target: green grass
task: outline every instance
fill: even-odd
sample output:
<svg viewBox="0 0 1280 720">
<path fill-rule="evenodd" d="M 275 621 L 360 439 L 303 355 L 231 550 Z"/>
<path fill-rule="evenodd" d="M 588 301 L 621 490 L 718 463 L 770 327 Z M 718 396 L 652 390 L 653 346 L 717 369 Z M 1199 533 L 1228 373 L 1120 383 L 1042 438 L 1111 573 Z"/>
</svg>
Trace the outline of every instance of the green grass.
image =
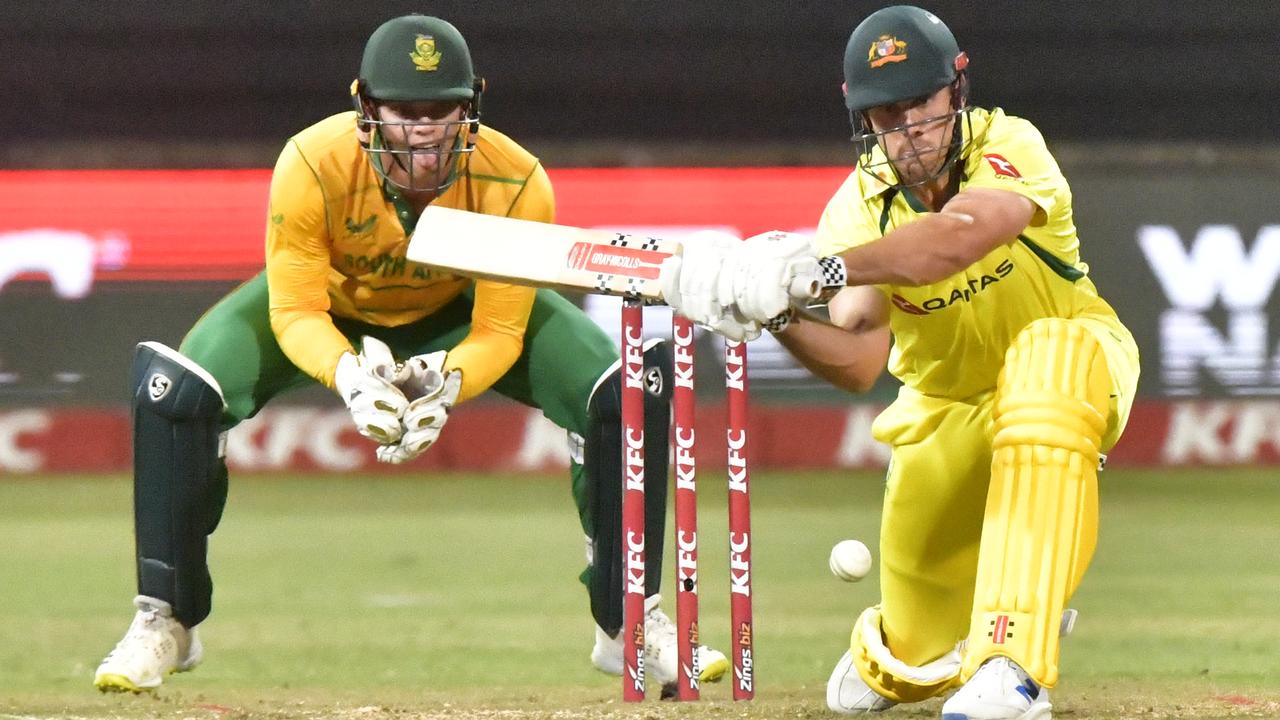
<svg viewBox="0 0 1280 720">
<path fill-rule="evenodd" d="M 132 615 L 133 576 L 130 485 L 124 478 L 54 478 L 0 482 L 0 720 L 18 717 L 504 717 L 826 717 L 822 692 L 829 669 L 844 649 L 853 616 L 877 598 L 876 581 L 841 584 L 825 568 L 830 546 L 854 536 L 876 547 L 881 479 L 868 473 L 760 473 L 752 490 L 758 700 L 750 706 L 730 703 L 727 685 L 709 686 L 697 707 L 657 702 L 626 708 L 620 702 L 620 681 L 590 668 L 591 625 L 584 591 L 576 581 L 584 545 L 565 478 L 462 476 L 410 479 L 234 477 L 227 513 L 212 542 L 216 610 L 202 627 L 207 659 L 194 673 L 172 677 L 156 696 L 99 696 L 90 685 L 92 670 L 123 632 Z M 1280 484 L 1275 472 L 1211 470 L 1155 473 L 1111 470 L 1103 478 L 1103 528 L 1096 560 L 1073 604 L 1082 616 L 1066 646 L 1054 716 L 1072 718 L 1270 717 L 1280 715 Z M 700 522 L 703 637 L 714 646 L 728 646 L 726 522 L 723 483 L 704 478 Z M 889 717 L 937 717 L 936 702 L 894 711 Z"/>
</svg>

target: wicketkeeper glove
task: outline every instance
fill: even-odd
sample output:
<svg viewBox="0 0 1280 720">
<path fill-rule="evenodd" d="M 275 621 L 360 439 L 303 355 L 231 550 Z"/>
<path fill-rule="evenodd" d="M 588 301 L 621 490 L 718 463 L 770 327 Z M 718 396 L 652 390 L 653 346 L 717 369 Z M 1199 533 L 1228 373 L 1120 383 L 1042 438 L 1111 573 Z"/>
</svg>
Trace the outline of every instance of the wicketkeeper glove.
<svg viewBox="0 0 1280 720">
<path fill-rule="evenodd" d="M 376 452 L 377 460 L 398 465 L 417 457 L 436 442 L 460 393 L 463 375 L 457 368 L 446 372 L 442 369 L 448 352 L 439 352 L 411 357 L 397 371 L 397 384 L 408 398 L 412 398 L 402 416 L 402 434 L 398 442 L 381 445 Z"/>
<path fill-rule="evenodd" d="M 410 402 L 394 383 L 395 365 L 385 344 L 372 338 L 365 338 L 361 354 L 344 353 L 339 360 L 335 373 L 335 387 L 349 410 L 360 434 L 382 444 L 393 443 L 400 439 L 402 432 L 401 419 Z"/>
</svg>

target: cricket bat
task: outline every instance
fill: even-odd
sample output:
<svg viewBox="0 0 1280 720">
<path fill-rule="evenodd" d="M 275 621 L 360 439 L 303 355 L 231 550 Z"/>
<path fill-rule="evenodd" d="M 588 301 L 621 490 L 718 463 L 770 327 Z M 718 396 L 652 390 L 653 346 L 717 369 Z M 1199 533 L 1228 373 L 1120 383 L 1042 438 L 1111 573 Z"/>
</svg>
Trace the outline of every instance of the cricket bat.
<svg viewBox="0 0 1280 720">
<path fill-rule="evenodd" d="M 631 297 L 655 303 L 663 302 L 659 273 L 664 259 L 682 254 L 682 242 L 631 234 L 536 222 L 433 206 L 428 206 L 419 218 L 407 251 L 407 259 L 464 276 L 570 291 Z M 805 290 L 816 298 L 817 286 Z"/>
<path fill-rule="evenodd" d="M 573 291 L 634 297 L 655 302 L 662 302 L 659 273 L 663 260 L 681 252 L 681 242 L 629 234 L 549 224 L 433 206 L 428 206 L 419 218 L 407 252 L 407 259 L 464 276 Z"/>
</svg>

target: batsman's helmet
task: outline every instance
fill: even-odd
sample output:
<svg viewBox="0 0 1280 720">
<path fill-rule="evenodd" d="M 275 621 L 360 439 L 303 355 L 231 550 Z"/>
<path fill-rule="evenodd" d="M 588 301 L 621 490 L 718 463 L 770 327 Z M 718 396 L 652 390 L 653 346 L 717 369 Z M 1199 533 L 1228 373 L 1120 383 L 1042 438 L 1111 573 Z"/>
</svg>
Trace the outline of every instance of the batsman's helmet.
<svg viewBox="0 0 1280 720">
<path fill-rule="evenodd" d="M 469 49 L 458 28 L 440 18 L 414 14 L 391 19 L 379 26 L 367 40 L 358 75 L 351 89 L 361 128 L 370 138 L 365 145 L 375 168 L 384 179 L 405 189 L 441 191 L 455 180 L 458 154 L 472 151 L 479 126 L 479 107 L 485 81 L 475 75 Z M 412 177 L 408 185 L 393 182 L 385 175 L 386 161 L 391 160 L 411 169 L 414 154 L 425 151 L 388 149 L 381 134 L 387 125 L 410 126 L 424 123 L 412 122 L 388 123 L 377 118 L 375 103 L 390 101 L 439 101 L 460 103 L 464 109 L 462 121 L 433 123 L 461 126 L 454 147 L 444 152 L 452 152 L 446 177 L 438 178 L 434 186 L 420 186 Z"/>
<path fill-rule="evenodd" d="M 877 133 L 873 131 L 865 114 L 870 108 L 928 96 L 948 85 L 952 86 L 952 113 L 957 120 L 950 157 L 934 177 L 946 171 L 959 153 L 962 134 L 958 119 L 968 108 L 967 55 L 961 51 L 951 30 L 934 14 L 914 6 L 898 5 L 884 8 L 869 15 L 851 33 L 844 56 L 845 102 L 864 164 L 869 160 L 871 150 L 881 134 L 903 129 L 897 128 Z M 939 118 L 931 118 L 924 122 L 936 122 Z"/>
<path fill-rule="evenodd" d="M 864 111 L 869 108 L 928 95 L 955 81 L 967 62 L 949 28 L 933 14 L 918 7 L 901 5 L 884 8 L 870 15 L 854 29 L 846 47 L 843 66 L 846 89 L 845 103 L 850 111 Z"/>
</svg>

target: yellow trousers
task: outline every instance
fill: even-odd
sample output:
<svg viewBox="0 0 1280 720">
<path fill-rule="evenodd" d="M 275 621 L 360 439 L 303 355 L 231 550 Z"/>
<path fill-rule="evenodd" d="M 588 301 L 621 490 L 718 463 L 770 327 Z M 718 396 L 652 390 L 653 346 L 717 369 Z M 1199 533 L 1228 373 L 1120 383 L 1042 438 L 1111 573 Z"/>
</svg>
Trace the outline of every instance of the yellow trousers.
<svg viewBox="0 0 1280 720">
<path fill-rule="evenodd" d="M 1047 687 L 1056 681 L 1056 633 L 1051 643 L 1025 644 L 1032 626 L 1056 628 L 1062 609 L 1088 564 L 1096 535 L 1096 455 L 1114 445 L 1128 420 L 1138 374 L 1138 351 L 1129 332 L 1113 317 L 1038 320 L 1017 336 L 995 391 L 961 401 L 922 395 L 904 387 L 895 402 L 874 422 L 873 435 L 892 446 L 880 540 L 880 629 L 887 652 L 907 666 L 923 666 L 954 650 L 959 641 L 968 638 L 964 677 L 989 656 L 1009 654 Z M 902 702 L 926 699 L 902 694 L 902 684 L 883 664 L 861 660 L 858 672 L 880 693 Z M 854 630 L 853 657 L 867 658 L 867 648 Z M 917 692 L 937 694 L 951 685 L 944 683 Z M 1069 575 L 1064 581 L 1039 581 Z"/>
</svg>

